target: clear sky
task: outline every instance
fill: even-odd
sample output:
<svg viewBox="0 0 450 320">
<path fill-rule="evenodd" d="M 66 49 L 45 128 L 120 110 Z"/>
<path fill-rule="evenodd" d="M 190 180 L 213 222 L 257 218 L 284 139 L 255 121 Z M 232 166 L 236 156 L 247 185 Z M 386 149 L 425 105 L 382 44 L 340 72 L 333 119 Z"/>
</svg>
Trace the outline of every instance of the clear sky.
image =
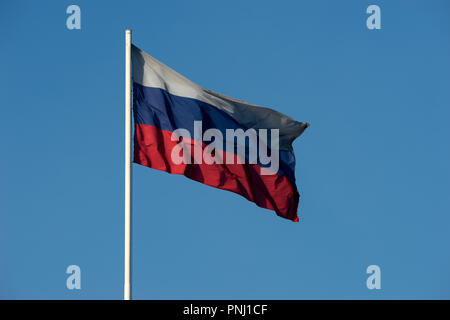
<svg viewBox="0 0 450 320">
<path fill-rule="evenodd" d="M 301 197 L 299 210 L 300 224 L 285 220 L 235 194 L 212 188 L 185 178 L 133 165 L 133 296 L 138 299 L 257 298 L 264 299 L 343 298 L 450 298 L 450 195 L 450 125 L 450 26 L 448 1 L 313 0 L 303 1 L 80 1 L 4 1 L 0 3 L 1 72 L 0 161 L 0 298 L 121 299 L 123 294 L 124 29 L 132 28 L 134 44 L 198 84 L 220 93 L 276 109 L 300 121 L 310 121 L 311 127 L 293 144 L 297 161 L 296 175 Z M 66 8 L 72 3 L 81 7 L 81 30 L 66 29 Z M 366 29 L 366 8 L 372 3 L 381 7 L 381 30 Z M 81 266 L 81 290 L 66 289 L 66 267 L 73 264 Z M 381 267 L 381 291 L 366 288 L 366 267 L 375 264 Z"/>
</svg>

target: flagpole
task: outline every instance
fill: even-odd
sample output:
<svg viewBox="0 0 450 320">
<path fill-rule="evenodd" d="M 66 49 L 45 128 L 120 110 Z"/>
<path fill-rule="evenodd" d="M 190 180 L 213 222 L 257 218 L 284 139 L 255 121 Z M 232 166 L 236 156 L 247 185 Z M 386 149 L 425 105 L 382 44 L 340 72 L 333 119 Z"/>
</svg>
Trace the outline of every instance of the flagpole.
<svg viewBox="0 0 450 320">
<path fill-rule="evenodd" d="M 124 265 L 124 300 L 131 300 L 131 30 L 127 29 L 125 32 L 125 242 Z"/>
</svg>

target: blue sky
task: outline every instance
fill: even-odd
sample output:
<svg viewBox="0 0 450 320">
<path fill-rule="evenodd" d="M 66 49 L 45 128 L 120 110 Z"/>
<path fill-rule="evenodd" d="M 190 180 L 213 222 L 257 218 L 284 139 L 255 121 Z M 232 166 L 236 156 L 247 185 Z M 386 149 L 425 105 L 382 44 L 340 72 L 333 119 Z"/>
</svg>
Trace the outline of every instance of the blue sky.
<svg viewBox="0 0 450 320">
<path fill-rule="evenodd" d="M 122 299 L 123 280 L 124 29 L 133 29 L 133 43 L 200 85 L 234 97 L 276 109 L 300 121 L 308 121 L 312 125 L 294 144 L 297 161 L 296 176 L 302 198 L 299 209 L 301 223 L 291 223 L 233 193 L 213 189 L 188 179 L 134 165 L 133 224 L 133 294 L 136 299 L 191 299 L 254 298 L 258 299 L 359 298 L 375 299 L 408 298 L 450 298 L 450 227 L 449 180 L 450 54 L 449 1 L 311 1 L 129 1 L 3 1 L 0 5 L 1 66 L 0 83 L 2 101 L 0 127 L 0 299 Z M 382 30 L 367 30 L 365 9 L 371 4 L 380 5 Z M 67 290 L 65 269 L 72 264 L 80 265 L 82 290 Z M 66 7 L 73 3 L 81 6 L 81 30 L 66 29 Z M 366 268 L 373 263 L 381 267 L 381 291 L 366 288 Z"/>
</svg>

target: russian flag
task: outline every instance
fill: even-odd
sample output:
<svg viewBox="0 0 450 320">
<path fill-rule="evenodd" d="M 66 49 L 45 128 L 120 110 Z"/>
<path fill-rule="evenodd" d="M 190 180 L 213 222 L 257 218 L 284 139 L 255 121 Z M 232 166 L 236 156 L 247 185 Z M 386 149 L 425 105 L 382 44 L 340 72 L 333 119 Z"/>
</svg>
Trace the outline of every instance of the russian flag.
<svg viewBox="0 0 450 320">
<path fill-rule="evenodd" d="M 191 179 L 213 187 L 234 192 L 262 207 L 275 211 L 277 215 L 298 222 L 297 212 L 299 200 L 299 195 L 295 181 L 295 158 L 291 143 L 308 127 L 308 123 L 297 121 L 276 111 L 222 95 L 204 88 L 192 82 L 136 47 L 132 45 L 133 109 L 135 125 L 134 148 L 134 163 L 173 174 L 183 175 Z M 239 140 L 239 134 L 244 134 L 245 140 Z"/>
</svg>

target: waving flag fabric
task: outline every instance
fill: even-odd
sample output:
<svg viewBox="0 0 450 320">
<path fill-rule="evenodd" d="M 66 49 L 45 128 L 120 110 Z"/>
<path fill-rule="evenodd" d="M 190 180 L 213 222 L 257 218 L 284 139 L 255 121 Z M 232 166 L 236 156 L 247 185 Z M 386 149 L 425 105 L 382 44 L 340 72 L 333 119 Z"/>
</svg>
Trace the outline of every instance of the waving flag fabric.
<svg viewBox="0 0 450 320">
<path fill-rule="evenodd" d="M 297 210 L 299 198 L 294 175 L 295 159 L 291 144 L 308 126 L 276 111 L 242 101 L 202 88 L 155 59 L 135 46 L 132 46 L 133 107 L 135 126 L 134 151 L 134 162 L 152 168 L 175 174 L 183 175 L 191 179 L 213 187 L 237 193 L 261 207 L 275 211 L 277 215 L 298 222 Z M 276 167 L 270 166 L 259 158 L 255 160 L 250 146 L 251 140 L 260 148 L 267 147 L 272 159 L 280 162 Z M 246 135 L 248 147 L 245 142 L 241 149 L 238 141 L 232 149 L 224 147 L 230 143 L 229 132 L 257 132 L 254 140 L 252 134 Z M 277 149 L 270 149 L 274 139 L 278 139 Z M 185 161 L 174 160 L 174 156 L 177 152 Z M 223 144 L 219 143 L 219 137 L 223 137 Z"/>
</svg>

